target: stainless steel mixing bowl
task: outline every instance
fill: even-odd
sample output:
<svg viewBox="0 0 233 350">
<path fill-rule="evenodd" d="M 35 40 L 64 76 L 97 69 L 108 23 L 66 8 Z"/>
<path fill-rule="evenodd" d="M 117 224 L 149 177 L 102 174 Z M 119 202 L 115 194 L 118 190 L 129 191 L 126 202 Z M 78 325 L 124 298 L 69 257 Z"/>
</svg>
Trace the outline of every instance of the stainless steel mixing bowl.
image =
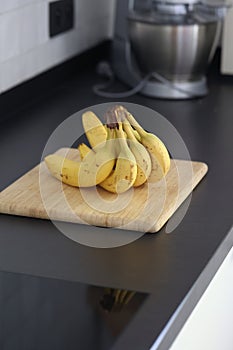
<svg viewBox="0 0 233 350">
<path fill-rule="evenodd" d="M 143 73 L 156 72 L 173 82 L 196 81 L 201 79 L 205 74 L 210 57 L 215 50 L 216 42 L 216 37 L 218 30 L 219 22 L 184 24 L 158 24 L 132 18 L 128 18 L 129 32 L 129 36 L 130 42 L 140 69 Z"/>
</svg>

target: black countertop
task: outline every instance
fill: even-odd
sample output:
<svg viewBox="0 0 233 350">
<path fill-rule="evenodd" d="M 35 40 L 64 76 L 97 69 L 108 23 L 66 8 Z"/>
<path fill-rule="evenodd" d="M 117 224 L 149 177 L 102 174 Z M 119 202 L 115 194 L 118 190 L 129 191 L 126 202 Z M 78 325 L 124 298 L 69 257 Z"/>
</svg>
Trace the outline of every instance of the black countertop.
<svg viewBox="0 0 233 350">
<path fill-rule="evenodd" d="M 84 246 L 70 240 L 63 235 L 48 221 L 1 215 L 0 220 L 0 270 L 86 283 L 149 293 L 149 297 L 115 345 L 114 349 L 149 349 L 155 341 L 177 308 L 186 297 L 177 314 L 167 329 L 166 334 L 158 343 L 159 349 L 167 349 L 180 329 L 233 244 L 233 232 L 231 232 L 233 199 L 232 191 L 233 164 L 232 160 L 233 138 L 233 77 L 224 77 L 217 73 L 215 65 L 209 72 L 209 95 L 202 99 L 181 101 L 169 101 L 152 99 L 137 95 L 122 101 L 132 102 L 150 107 L 165 116 L 176 128 L 186 143 L 192 159 L 205 161 L 209 166 L 208 174 L 194 191 L 187 214 L 172 234 L 166 234 L 164 227 L 158 234 L 147 234 L 133 243 L 118 248 L 100 249 Z M 39 85 L 31 82 L 0 97 L 4 119 L 0 124 L 0 150 L 1 168 L 0 191 L 39 162 L 45 144 L 52 131 L 66 118 L 75 112 L 92 105 L 109 101 L 93 95 L 91 86 L 99 80 L 95 73 L 95 65 L 90 56 L 94 56 L 92 52 L 87 60 L 83 59 L 79 68 L 74 68 L 74 60 L 72 73 L 53 84 L 44 84 L 49 77 L 45 74 Z M 85 231 L 102 229 L 93 227 L 78 225 L 77 229 Z M 28 91 L 31 86 L 38 86 L 32 92 Z M 122 90 L 126 87 L 119 85 Z"/>
</svg>

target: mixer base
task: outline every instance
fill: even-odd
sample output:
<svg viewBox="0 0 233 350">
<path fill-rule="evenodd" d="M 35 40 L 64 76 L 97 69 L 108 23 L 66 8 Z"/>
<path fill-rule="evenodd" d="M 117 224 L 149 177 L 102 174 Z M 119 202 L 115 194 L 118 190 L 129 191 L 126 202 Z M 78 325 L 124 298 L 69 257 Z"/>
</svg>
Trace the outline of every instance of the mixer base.
<svg viewBox="0 0 233 350">
<path fill-rule="evenodd" d="M 142 94 L 146 96 L 161 98 L 166 99 L 187 99 L 201 97 L 207 95 L 208 91 L 207 85 L 205 76 L 202 79 L 197 81 L 181 82 L 170 83 L 166 84 L 161 82 L 152 81 L 148 81 L 144 87 L 141 91 L 141 95 Z"/>
</svg>

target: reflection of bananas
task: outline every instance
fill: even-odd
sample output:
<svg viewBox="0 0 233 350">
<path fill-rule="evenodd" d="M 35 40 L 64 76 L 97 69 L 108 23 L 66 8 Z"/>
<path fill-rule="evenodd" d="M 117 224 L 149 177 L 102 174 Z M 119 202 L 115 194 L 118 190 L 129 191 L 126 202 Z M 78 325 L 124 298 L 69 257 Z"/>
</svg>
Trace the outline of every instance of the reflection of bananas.
<svg viewBox="0 0 233 350">
<path fill-rule="evenodd" d="M 125 307 L 130 301 L 136 293 L 137 292 L 132 291 L 124 290 L 119 289 L 105 288 L 103 297 L 100 301 L 100 304 L 104 310 L 108 312 L 115 311 L 121 311 L 123 307 Z"/>
<path fill-rule="evenodd" d="M 68 185 L 79 187 L 90 187 L 100 183 L 110 174 L 115 164 L 115 151 L 111 139 L 111 130 L 109 133 L 109 137 L 105 143 L 100 145 L 95 148 L 95 152 L 91 152 L 80 162 L 76 162 L 57 155 L 50 155 L 45 158 L 45 162 L 48 168 L 52 175 Z"/>
<path fill-rule="evenodd" d="M 137 176 L 137 166 L 135 158 L 129 148 L 122 128 L 121 122 L 119 125 L 119 129 L 116 129 L 117 138 L 114 143 L 118 142 L 118 146 L 120 149 L 116 160 L 116 164 L 110 175 L 102 182 L 99 185 L 106 190 L 113 193 L 122 193 L 126 191 L 133 186 L 134 183 Z"/>
<path fill-rule="evenodd" d="M 82 116 L 82 121 L 84 130 L 91 147 L 95 147 L 101 143 L 106 141 L 107 137 L 107 129 L 102 123 L 96 115 L 91 111 L 86 111 Z"/>
<path fill-rule="evenodd" d="M 165 175 L 166 175 L 170 167 L 170 159 L 168 151 L 163 143 L 158 137 L 151 133 L 146 132 L 139 124 L 135 119 L 125 108 L 121 106 L 117 106 L 116 109 L 120 114 L 121 111 L 123 119 L 125 116 L 130 123 L 136 130 L 140 136 L 140 142 L 145 146 L 149 153 L 151 157 L 152 165 L 151 173 L 149 177 L 148 181 L 155 182 L 161 179 Z"/>
<path fill-rule="evenodd" d="M 133 154 L 136 160 L 137 166 L 137 175 L 134 183 L 134 187 L 137 187 L 145 183 L 149 176 L 151 172 L 151 161 L 150 156 L 148 152 L 144 146 L 140 143 L 137 140 L 133 132 L 133 130 L 129 122 L 125 121 L 124 123 L 123 121 L 123 126 L 129 140 L 128 145 L 129 143 L 129 147 Z"/>
</svg>

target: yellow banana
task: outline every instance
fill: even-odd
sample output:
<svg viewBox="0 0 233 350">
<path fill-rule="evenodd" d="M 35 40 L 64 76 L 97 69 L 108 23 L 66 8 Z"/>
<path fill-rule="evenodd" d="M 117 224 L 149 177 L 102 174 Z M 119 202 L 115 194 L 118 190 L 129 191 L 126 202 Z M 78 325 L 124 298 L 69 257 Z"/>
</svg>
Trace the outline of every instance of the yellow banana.
<svg viewBox="0 0 233 350">
<path fill-rule="evenodd" d="M 129 143 L 129 147 L 133 154 L 136 160 L 137 166 L 137 175 L 135 181 L 133 185 L 134 187 L 138 187 L 146 182 L 151 172 L 151 159 L 149 154 L 145 147 L 140 143 L 137 140 L 133 132 L 133 130 L 129 122 L 127 120 L 123 122 L 123 126 L 129 140 L 128 145 Z"/>
<path fill-rule="evenodd" d="M 76 162 L 63 157 L 58 155 L 52 154 L 54 155 L 49 155 L 45 158 L 45 162 L 51 174 L 56 178 L 67 184 L 71 185 L 72 186 L 78 186 L 78 175 L 80 167 L 80 162 Z"/>
<path fill-rule="evenodd" d="M 112 170 L 115 164 L 115 151 L 111 140 L 107 139 L 105 143 L 100 145 L 96 147 L 95 152 L 89 152 L 85 158 L 80 162 L 73 161 L 57 155 L 50 155 L 45 158 L 45 162 L 48 168 L 52 175 L 68 185 L 79 187 L 90 187 L 98 184 L 108 177 Z"/>
<path fill-rule="evenodd" d="M 152 167 L 151 173 L 148 179 L 149 182 L 155 182 L 161 179 L 165 175 L 166 175 L 170 167 L 170 157 L 166 147 L 160 139 L 155 135 L 151 133 L 146 132 L 130 113 L 122 106 L 116 106 L 116 110 L 120 113 L 122 113 L 122 119 L 126 118 L 129 122 L 136 130 L 140 136 L 141 140 L 139 141 L 145 146 L 151 157 Z"/>
<path fill-rule="evenodd" d="M 84 159 L 86 155 L 90 152 L 93 152 L 93 150 L 84 143 L 81 143 L 80 145 L 79 143 L 78 150 L 82 161 Z"/>
<path fill-rule="evenodd" d="M 122 193 L 126 191 L 133 186 L 137 175 L 137 166 L 135 158 L 129 148 L 122 128 L 122 124 L 119 124 L 119 129 L 116 129 L 117 138 L 114 143 L 118 142 L 119 151 L 115 167 L 107 178 L 102 182 L 99 185 L 106 190 L 113 193 Z"/>
<path fill-rule="evenodd" d="M 133 116 L 129 113 L 128 112 L 127 118 L 129 121 L 135 128 L 139 134 L 141 139 L 141 143 L 150 151 L 150 154 L 154 154 L 163 169 L 165 175 L 167 173 L 170 167 L 170 157 L 166 147 L 162 141 L 155 135 L 151 133 L 146 132 L 138 123 Z"/>
<path fill-rule="evenodd" d="M 135 129 L 131 128 L 134 135 L 137 141 L 141 142 L 141 138 L 137 131 Z"/>
<path fill-rule="evenodd" d="M 84 130 L 91 147 L 95 147 L 101 143 L 105 142 L 107 138 L 107 132 L 106 128 L 102 123 L 98 117 L 91 111 L 86 111 L 82 116 L 82 122 Z"/>
</svg>

